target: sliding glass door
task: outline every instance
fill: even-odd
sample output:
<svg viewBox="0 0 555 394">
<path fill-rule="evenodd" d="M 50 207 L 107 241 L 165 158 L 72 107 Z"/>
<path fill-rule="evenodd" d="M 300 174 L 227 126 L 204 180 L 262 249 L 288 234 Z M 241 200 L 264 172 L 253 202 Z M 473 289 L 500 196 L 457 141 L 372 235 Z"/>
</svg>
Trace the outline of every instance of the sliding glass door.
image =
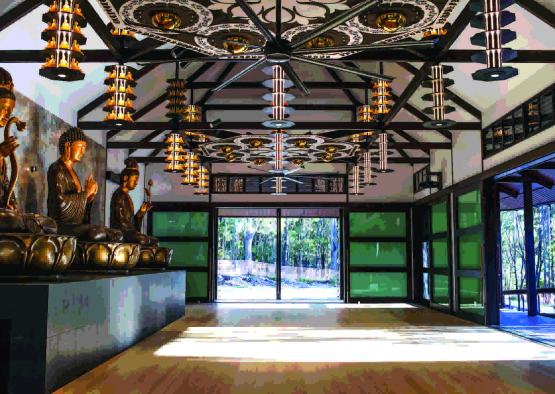
<svg viewBox="0 0 555 394">
<path fill-rule="evenodd" d="M 302 300 L 339 300 L 341 296 L 341 242 L 340 213 L 339 209 L 262 209 L 224 208 L 218 210 L 217 227 L 217 300 L 221 301 Z"/>
</svg>

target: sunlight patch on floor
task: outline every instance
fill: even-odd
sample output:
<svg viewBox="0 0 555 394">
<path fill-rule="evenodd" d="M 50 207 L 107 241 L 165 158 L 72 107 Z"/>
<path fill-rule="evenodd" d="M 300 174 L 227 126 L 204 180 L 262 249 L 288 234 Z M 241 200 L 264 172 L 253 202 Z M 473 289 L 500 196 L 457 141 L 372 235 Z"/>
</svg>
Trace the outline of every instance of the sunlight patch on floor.
<svg viewBox="0 0 555 394">
<path fill-rule="evenodd" d="M 428 362 L 526 360 L 555 360 L 555 349 L 534 343 L 494 330 L 482 327 L 446 326 L 439 327 L 429 326 L 389 329 L 347 329 L 295 327 L 190 327 L 178 338 L 158 349 L 154 354 L 160 357 L 178 357 L 226 362 L 327 362 L 331 363 L 376 362 Z"/>
</svg>

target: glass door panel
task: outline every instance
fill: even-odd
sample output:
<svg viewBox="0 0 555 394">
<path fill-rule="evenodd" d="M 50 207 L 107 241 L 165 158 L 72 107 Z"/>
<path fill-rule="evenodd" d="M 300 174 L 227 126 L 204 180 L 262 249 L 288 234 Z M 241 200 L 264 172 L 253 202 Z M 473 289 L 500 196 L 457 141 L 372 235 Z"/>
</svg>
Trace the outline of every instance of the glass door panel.
<svg viewBox="0 0 555 394">
<path fill-rule="evenodd" d="M 282 217 L 281 222 L 281 299 L 326 300 L 336 300 L 340 298 L 340 228 L 338 217 Z"/>
<path fill-rule="evenodd" d="M 218 222 L 217 283 L 217 300 L 275 300 L 277 287 L 276 276 L 277 247 L 277 217 L 219 217 Z"/>
</svg>

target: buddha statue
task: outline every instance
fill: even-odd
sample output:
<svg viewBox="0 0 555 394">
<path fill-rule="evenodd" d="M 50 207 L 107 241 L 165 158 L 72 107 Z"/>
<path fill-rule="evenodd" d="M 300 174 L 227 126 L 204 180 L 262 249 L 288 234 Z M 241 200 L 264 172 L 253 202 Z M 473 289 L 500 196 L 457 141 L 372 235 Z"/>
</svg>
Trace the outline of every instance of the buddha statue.
<svg viewBox="0 0 555 394">
<path fill-rule="evenodd" d="M 144 201 L 139 209 L 135 214 L 133 202 L 129 195 L 130 191 L 134 190 L 137 186 L 139 178 L 139 167 L 137 162 L 132 158 L 128 158 L 125 161 L 126 168 L 121 172 L 120 184 L 119 188 L 113 193 L 110 205 L 110 226 L 122 231 L 126 242 L 135 243 L 145 246 L 157 246 L 159 241 L 155 238 L 141 233 L 140 231 L 144 217 L 149 210 L 152 209 L 152 203 Z"/>
<path fill-rule="evenodd" d="M 98 191 L 98 183 L 89 175 L 83 188 L 73 167 L 83 159 L 87 145 L 85 134 L 78 128 L 70 128 L 61 135 L 58 146 L 60 158 L 49 167 L 47 176 L 48 186 L 48 196 L 47 203 L 49 216 L 55 219 L 62 234 L 76 236 L 79 241 L 92 242 L 104 242 L 109 241 L 118 242 L 124 239 L 121 231 L 90 224 L 92 203 Z"/>
</svg>

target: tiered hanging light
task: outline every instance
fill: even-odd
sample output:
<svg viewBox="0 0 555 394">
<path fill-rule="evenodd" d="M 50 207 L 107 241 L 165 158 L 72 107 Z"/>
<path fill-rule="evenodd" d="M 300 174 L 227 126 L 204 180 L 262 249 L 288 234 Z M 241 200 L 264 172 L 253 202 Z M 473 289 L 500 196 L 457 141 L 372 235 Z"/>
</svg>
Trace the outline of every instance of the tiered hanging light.
<svg viewBox="0 0 555 394">
<path fill-rule="evenodd" d="M 373 173 L 372 162 L 372 155 L 370 150 L 366 149 L 363 153 L 362 155 L 363 163 L 363 179 L 362 181 L 364 185 L 368 186 L 377 185 L 372 180 L 376 177 Z"/>
<path fill-rule="evenodd" d="M 182 180 L 181 185 L 196 185 L 198 182 L 199 159 L 197 154 L 189 150 L 185 153 L 184 157 L 184 161 L 182 165 Z"/>
<path fill-rule="evenodd" d="M 132 102 L 136 97 L 132 88 L 136 85 L 133 75 L 136 71 L 134 68 L 123 65 L 115 65 L 104 68 L 108 75 L 104 82 L 108 87 L 107 93 L 108 99 L 103 109 L 107 114 L 104 121 L 113 123 L 117 126 L 121 126 L 125 123 L 134 122 L 131 114 L 135 112 Z"/>
<path fill-rule="evenodd" d="M 382 120 L 384 116 L 390 112 L 391 108 L 391 90 L 390 83 L 384 80 L 378 80 L 373 83 L 372 94 L 372 102 L 373 100 L 372 111 L 373 115 L 376 120 Z M 383 74 L 383 64 L 384 63 L 380 62 L 380 74 Z"/>
<path fill-rule="evenodd" d="M 183 146 L 184 140 L 179 132 L 170 132 L 167 136 L 165 140 L 166 148 L 166 157 L 165 162 L 167 163 L 164 171 L 166 172 L 177 173 L 183 171 L 184 154 L 185 152 Z"/>
<path fill-rule="evenodd" d="M 423 34 L 422 40 L 428 40 L 439 41 L 444 37 L 446 36 L 451 27 L 451 23 L 446 23 L 442 26 L 436 26 L 424 31 Z"/>
<path fill-rule="evenodd" d="M 42 20 L 49 26 L 42 32 L 41 38 L 48 43 L 42 53 L 46 56 L 46 60 L 40 69 L 39 74 L 44 77 L 53 80 L 70 81 L 83 80 L 85 75 L 78 64 L 85 59 L 80 47 L 86 43 L 86 38 L 82 33 L 81 29 L 87 25 L 86 21 L 79 6 L 79 0 L 53 0 L 49 3 L 49 9 L 47 13 L 43 14 Z"/>
<path fill-rule="evenodd" d="M 430 67 L 428 71 L 428 78 L 421 83 L 423 87 L 432 89 L 432 93 L 425 94 L 421 98 L 425 101 L 432 102 L 432 107 L 428 107 L 424 109 L 425 113 L 432 115 L 432 120 L 423 122 L 423 126 L 427 128 L 436 129 L 446 128 L 454 126 L 457 122 L 445 118 L 445 115 L 455 111 L 454 107 L 445 104 L 445 101 L 450 100 L 451 94 L 445 91 L 445 88 L 454 84 L 453 79 L 445 78 L 444 75 L 453 71 L 453 67 L 438 64 Z"/>
<path fill-rule="evenodd" d="M 515 3 L 515 0 L 476 0 L 471 3 L 471 10 L 479 13 L 471 19 L 471 27 L 485 30 L 471 37 L 471 44 L 478 46 L 485 47 L 485 51 L 472 55 L 471 59 L 476 62 L 486 64 L 487 68 L 478 70 L 472 74 L 473 79 L 483 81 L 490 81 L 505 80 L 518 75 L 518 69 L 510 66 L 503 66 L 503 62 L 514 60 L 517 56 L 517 52 L 508 48 L 503 48 L 503 45 L 515 40 L 517 36 L 515 32 L 509 29 L 502 29 L 516 20 L 515 14 L 504 9 Z"/>
<path fill-rule="evenodd" d="M 166 116 L 172 119 L 182 117 L 185 111 L 186 103 L 186 81 L 183 79 L 176 78 L 167 80 L 168 86 L 166 90 L 167 102 L 166 108 L 167 110 Z"/>
<path fill-rule="evenodd" d="M 284 144 L 283 142 L 286 135 L 282 130 L 274 130 L 274 173 L 281 173 L 284 168 Z M 283 179 L 282 177 L 275 177 L 275 191 L 274 195 L 280 195 L 284 194 Z"/>
<path fill-rule="evenodd" d="M 378 135 L 379 157 L 379 167 L 375 170 L 380 173 L 390 173 L 394 171 L 388 167 L 388 135 L 384 130 Z"/>
<path fill-rule="evenodd" d="M 200 164 L 198 171 L 197 184 L 195 185 L 195 189 L 194 193 L 198 195 L 205 195 L 209 193 L 209 173 L 208 168 L 204 165 Z"/>
<path fill-rule="evenodd" d="M 112 35 L 113 36 L 118 38 L 116 39 L 120 39 L 125 42 L 130 42 L 137 41 L 137 39 L 134 32 L 126 29 L 124 28 L 120 28 L 116 27 L 111 23 L 109 23 L 107 27 Z"/>
</svg>

